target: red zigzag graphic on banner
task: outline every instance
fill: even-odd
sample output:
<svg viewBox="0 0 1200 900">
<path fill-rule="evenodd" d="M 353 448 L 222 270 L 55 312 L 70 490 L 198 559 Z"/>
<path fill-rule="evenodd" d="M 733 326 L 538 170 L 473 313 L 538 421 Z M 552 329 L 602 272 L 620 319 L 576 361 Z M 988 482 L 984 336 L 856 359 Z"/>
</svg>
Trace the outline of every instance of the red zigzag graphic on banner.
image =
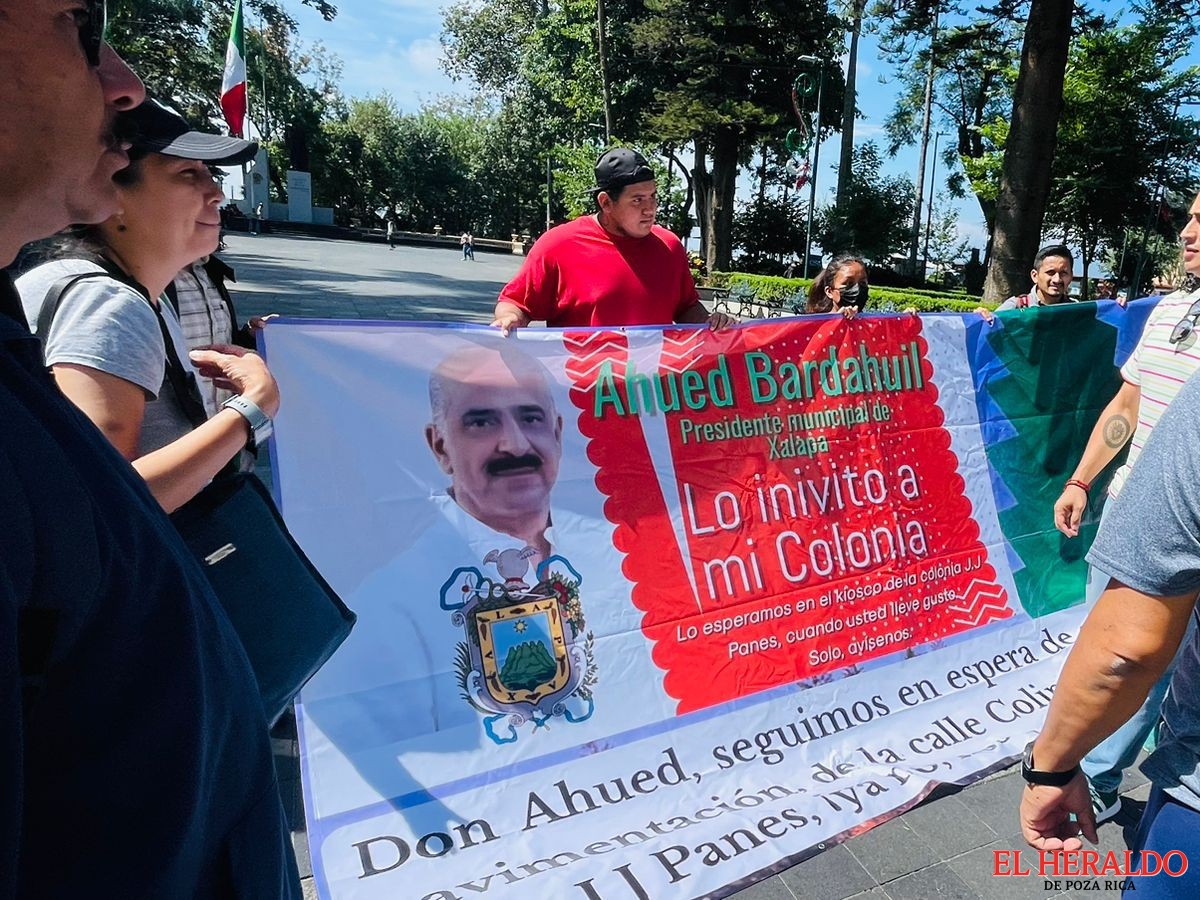
<svg viewBox="0 0 1200 900">
<path fill-rule="evenodd" d="M 605 361 L 624 362 L 627 355 L 627 340 L 622 332 L 568 332 L 564 334 L 564 343 L 572 355 L 566 366 L 566 370 L 574 383 L 574 390 L 584 394 L 593 386 L 600 368 Z"/>
<path fill-rule="evenodd" d="M 1008 618 L 1013 615 L 1012 609 L 1008 608 L 1006 592 L 998 584 L 973 580 L 962 598 L 965 603 L 949 604 L 948 609 L 956 615 L 953 623 L 969 627 L 974 627 L 994 621 Z"/>
<path fill-rule="evenodd" d="M 702 349 L 705 331 L 700 329 L 683 331 L 668 331 L 663 334 L 663 347 L 660 368 L 677 374 L 693 367 L 703 356 Z"/>
<path fill-rule="evenodd" d="M 605 515 L 616 527 L 613 543 L 624 553 L 631 539 L 625 517 L 616 506 L 612 497 L 618 492 L 619 481 L 634 471 L 651 486 L 656 484 L 648 450 L 638 428 L 629 428 L 623 417 L 613 416 L 597 420 L 592 392 L 602 367 L 606 362 L 611 364 L 613 371 L 623 373 L 628 356 L 628 342 L 625 333 L 616 331 L 596 331 L 592 332 L 565 332 L 563 340 L 571 355 L 564 368 L 574 384 L 569 395 L 579 412 L 578 425 L 581 434 L 588 439 L 587 457 L 598 469 L 595 485 L 605 497 Z M 656 490 L 645 490 L 643 494 L 660 496 Z"/>
<path fill-rule="evenodd" d="M 593 390 L 602 366 L 607 362 L 623 382 L 630 347 L 624 332 L 607 331 L 601 332 L 566 332 L 563 342 L 572 355 L 564 367 L 572 381 L 571 400 L 578 410 L 578 429 L 588 440 L 587 458 L 598 468 L 594 483 L 605 499 L 604 517 L 614 526 L 613 544 L 623 556 L 622 574 L 631 584 L 631 599 L 642 614 L 642 630 L 655 647 L 652 653 L 657 657 L 662 651 L 659 619 L 673 620 L 673 610 L 656 608 L 654 582 L 674 583 L 685 569 L 666 511 L 656 472 L 642 431 L 634 420 L 620 415 L 596 416 Z M 648 580 L 639 578 L 631 555 L 640 541 L 648 541 L 655 549 L 653 563 L 657 570 Z M 677 343 L 677 358 L 682 359 L 693 351 L 695 344 Z M 667 672 L 666 682 L 683 677 Z M 659 660 L 660 667 L 669 670 L 668 663 Z"/>
</svg>

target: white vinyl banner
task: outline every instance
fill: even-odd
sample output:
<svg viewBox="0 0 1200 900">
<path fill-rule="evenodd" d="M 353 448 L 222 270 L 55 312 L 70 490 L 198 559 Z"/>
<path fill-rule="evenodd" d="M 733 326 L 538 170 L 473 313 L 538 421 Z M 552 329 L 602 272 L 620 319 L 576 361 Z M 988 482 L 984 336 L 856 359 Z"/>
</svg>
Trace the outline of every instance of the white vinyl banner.
<svg viewBox="0 0 1200 900">
<path fill-rule="evenodd" d="M 966 782 L 1016 756 L 1038 729 L 1081 618 L 1082 562 L 1052 599 L 1029 600 L 1025 579 L 1042 578 L 1037 533 L 1019 530 L 1028 457 L 1009 451 L 1031 427 L 1006 396 L 988 400 L 982 372 L 1001 380 L 1019 361 L 972 339 L 974 317 L 867 316 L 858 320 L 790 319 L 718 333 L 687 327 L 574 332 L 524 329 L 507 340 L 487 328 L 282 319 L 265 330 L 265 351 L 283 396 L 273 460 L 277 494 L 291 532 L 360 619 L 349 639 L 303 691 L 298 709 L 310 849 L 320 896 L 334 898 L 655 900 L 724 895 L 917 803 L 937 782 Z"/>
</svg>

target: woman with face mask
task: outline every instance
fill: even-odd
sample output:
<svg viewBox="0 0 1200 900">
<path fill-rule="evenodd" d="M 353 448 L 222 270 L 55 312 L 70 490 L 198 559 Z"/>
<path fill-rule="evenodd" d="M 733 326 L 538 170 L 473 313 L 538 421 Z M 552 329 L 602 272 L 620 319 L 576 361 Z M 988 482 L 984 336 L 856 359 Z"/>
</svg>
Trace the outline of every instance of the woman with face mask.
<svg viewBox="0 0 1200 900">
<path fill-rule="evenodd" d="M 251 142 L 193 131 L 181 116 L 152 100 L 118 118 L 118 129 L 131 142 L 130 165 L 116 176 L 122 211 L 99 225 L 72 228 L 49 244 L 44 254 L 51 259 L 16 280 L 28 320 L 43 340 L 45 360 L 61 390 L 135 467 L 168 513 L 190 500 L 248 444 L 255 446 L 267 437 L 280 402 L 276 383 L 260 357 L 242 348 L 224 344 L 189 354 L 175 311 L 160 298 L 179 270 L 216 250 L 220 236 L 219 206 L 225 199 L 208 166 L 218 164 L 235 165 L 252 158 L 258 146 Z M 198 371 L 234 394 L 207 420 L 194 379 Z"/>
<path fill-rule="evenodd" d="M 842 254 L 834 257 L 816 278 L 809 289 L 806 313 L 822 313 L 839 312 L 847 319 L 851 319 L 866 307 L 868 300 L 868 278 L 865 262 L 853 254 Z"/>
</svg>

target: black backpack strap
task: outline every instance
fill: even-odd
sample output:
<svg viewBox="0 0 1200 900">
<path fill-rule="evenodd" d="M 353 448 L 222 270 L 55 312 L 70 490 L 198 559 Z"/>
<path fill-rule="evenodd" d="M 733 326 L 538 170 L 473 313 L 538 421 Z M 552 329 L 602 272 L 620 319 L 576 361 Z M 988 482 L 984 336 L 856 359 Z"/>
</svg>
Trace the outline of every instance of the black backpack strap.
<svg viewBox="0 0 1200 900">
<path fill-rule="evenodd" d="M 64 276 L 51 285 L 43 301 L 33 332 L 42 339 L 43 345 L 47 341 L 52 323 L 68 291 L 76 284 L 83 281 L 104 278 L 116 281 L 130 288 L 149 301 L 148 291 L 139 283 L 129 277 L 109 260 L 101 256 L 84 260 L 99 266 L 100 270 L 78 273 Z"/>
<path fill-rule="evenodd" d="M 52 323 L 68 291 L 79 282 L 101 278 L 112 278 L 107 272 L 94 271 L 85 273 L 64 276 L 53 283 L 45 296 L 34 327 L 34 333 L 42 340 L 43 346 L 48 339 Z"/>
<path fill-rule="evenodd" d="M 100 279 L 116 280 L 136 291 L 147 303 L 155 313 L 164 345 L 166 377 L 183 412 L 194 427 L 204 423 L 208 419 L 194 376 L 182 364 L 159 304 L 152 303 L 145 289 L 119 272 L 106 265 L 106 270 L 65 276 L 54 283 L 47 292 L 37 319 L 35 331 L 45 345 L 54 319 L 70 289 L 82 281 Z"/>
<path fill-rule="evenodd" d="M 178 355 L 175 344 L 165 320 L 160 304 L 150 303 L 157 316 L 166 354 L 166 372 L 167 378 L 181 408 L 194 428 L 203 425 L 209 418 L 199 391 L 199 387 L 192 371 L 184 367 Z M 220 471 L 214 480 L 235 475 L 239 472 L 240 454 L 235 454 Z"/>
<path fill-rule="evenodd" d="M 178 290 L 173 279 L 166 287 L 164 291 L 164 295 L 167 300 L 176 314 L 177 319 L 180 317 L 178 297 Z"/>
<path fill-rule="evenodd" d="M 193 426 L 203 425 L 208 418 L 194 375 L 181 362 L 173 339 L 165 320 L 160 304 L 150 304 L 156 315 L 163 341 L 166 357 L 166 376 L 181 408 Z"/>
</svg>

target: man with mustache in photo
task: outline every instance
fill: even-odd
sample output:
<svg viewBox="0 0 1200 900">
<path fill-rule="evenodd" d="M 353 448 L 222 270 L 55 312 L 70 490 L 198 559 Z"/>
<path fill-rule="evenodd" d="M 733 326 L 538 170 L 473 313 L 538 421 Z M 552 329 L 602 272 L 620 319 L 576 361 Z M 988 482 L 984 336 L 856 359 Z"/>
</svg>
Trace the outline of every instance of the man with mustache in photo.
<svg viewBox="0 0 1200 900">
<path fill-rule="evenodd" d="M 561 467 L 563 425 L 545 368 L 511 341 L 489 341 L 488 345 L 466 344 L 450 351 L 429 375 L 430 418 L 423 436 L 440 470 L 451 480 L 444 489 L 431 484 L 427 498 L 407 505 L 398 516 L 396 556 L 366 579 L 350 598 L 362 624 L 304 690 L 305 712 L 376 791 L 387 796 L 408 789 L 394 763 L 395 745 L 437 731 L 467 726 L 463 740 L 472 740 L 479 716 L 463 699 L 452 667 L 453 649 L 464 633 L 439 606 L 438 597 L 455 567 L 471 567 L 517 591 L 533 587 L 540 562 L 564 551 L 559 541 L 588 533 L 576 513 L 560 510 L 551 515 L 550 495 Z"/>
<path fill-rule="evenodd" d="M 515 349 L 472 347 L 451 353 L 432 373 L 429 386 L 432 421 L 425 428 L 425 438 L 440 468 L 453 480 L 447 492 L 459 507 L 488 528 L 518 540 L 537 551 L 535 563 L 550 556 L 551 548 L 545 533 L 550 520 L 549 495 L 557 476 L 562 449 L 562 418 L 558 413 L 544 372 L 536 361 Z"/>
</svg>

